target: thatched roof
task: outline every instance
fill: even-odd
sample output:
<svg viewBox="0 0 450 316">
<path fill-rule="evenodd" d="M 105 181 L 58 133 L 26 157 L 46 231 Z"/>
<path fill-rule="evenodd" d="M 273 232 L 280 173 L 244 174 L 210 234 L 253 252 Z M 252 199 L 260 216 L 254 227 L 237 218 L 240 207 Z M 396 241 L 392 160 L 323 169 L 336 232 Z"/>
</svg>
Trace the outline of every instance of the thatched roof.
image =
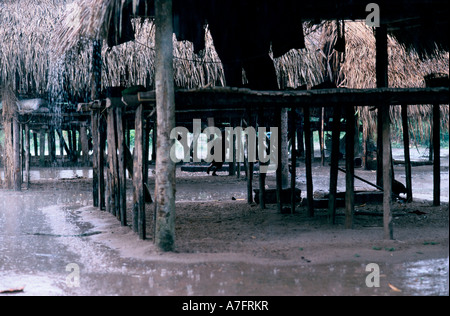
<svg viewBox="0 0 450 316">
<path fill-rule="evenodd" d="M 5 0 L 0 3 L 0 24 L 14 27 L 0 28 L 0 86 L 9 85 L 14 91 L 47 96 L 64 92 L 64 98 L 89 99 L 91 82 L 92 38 L 104 38 L 110 29 L 105 27 L 113 17 L 117 18 L 112 2 L 121 3 L 122 0 L 28 0 Z M 346 51 L 345 57 L 332 49 L 336 40 L 336 22 L 313 25 L 305 22 L 304 29 L 306 49 L 290 51 L 282 57 L 274 59 L 281 88 L 296 88 L 305 84 L 314 86 L 329 78 L 331 73 L 336 72 L 333 76 L 338 86 L 352 88 L 370 88 L 375 86 L 375 44 L 372 30 L 363 23 L 345 22 Z M 139 19 L 131 20 L 136 39 L 110 49 L 104 44 L 102 53 L 103 65 L 102 86 L 133 85 L 154 86 L 154 26 L 151 19 Z M 206 32 L 206 48 L 200 54 L 196 54 L 192 43 L 175 41 L 175 80 L 178 87 L 192 88 L 213 85 L 224 85 L 223 69 L 214 47 L 210 33 Z M 424 57 L 413 49 L 408 50 L 391 36 L 389 40 L 390 57 L 389 78 L 392 87 L 424 87 L 423 77 L 432 72 L 443 72 L 448 74 L 449 53 L 436 49 L 432 55 Z M 423 118 L 428 116 L 426 107 L 420 107 L 410 112 Z M 365 117 L 371 117 L 375 112 L 366 112 Z M 393 118 L 400 117 L 394 111 Z"/>
</svg>

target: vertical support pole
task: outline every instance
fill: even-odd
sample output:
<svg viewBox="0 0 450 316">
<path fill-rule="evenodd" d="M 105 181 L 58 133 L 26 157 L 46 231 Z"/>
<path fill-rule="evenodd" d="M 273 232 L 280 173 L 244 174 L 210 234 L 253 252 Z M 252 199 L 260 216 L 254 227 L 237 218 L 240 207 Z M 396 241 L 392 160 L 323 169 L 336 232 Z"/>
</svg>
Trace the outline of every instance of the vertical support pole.
<svg viewBox="0 0 450 316">
<path fill-rule="evenodd" d="M 312 147 L 311 134 L 310 111 L 309 107 L 305 105 L 304 110 L 304 123 L 305 145 L 305 159 L 306 171 L 307 193 L 307 208 L 309 217 L 314 217 L 314 209 L 313 190 L 312 167 L 312 154 L 313 156 Z"/>
<path fill-rule="evenodd" d="M 346 114 L 346 154 L 345 152 L 346 160 L 346 195 L 345 200 L 346 209 L 345 213 L 346 215 L 345 226 L 348 230 L 353 228 L 354 202 L 354 146 L 355 124 L 355 117 L 354 106 L 346 108 Z"/>
<path fill-rule="evenodd" d="M 99 151 L 99 123 L 98 125 L 99 112 L 94 109 L 91 113 L 91 125 L 92 135 L 93 153 L 92 157 L 93 177 L 93 207 L 99 207 L 99 186 L 98 167 L 99 163 L 98 159 Z"/>
<path fill-rule="evenodd" d="M 263 169 L 262 166 L 260 156 L 259 158 L 260 162 L 259 181 L 259 202 L 261 210 L 266 208 L 265 201 L 265 186 L 266 174 L 260 171 Z M 259 108 L 258 119 L 258 127 L 265 127 L 264 116 L 264 112 L 262 107 Z M 267 135 L 258 133 L 258 138 L 264 138 L 265 140 Z M 260 139 L 258 141 L 259 147 L 263 143 Z"/>
<path fill-rule="evenodd" d="M 102 114 L 99 114 L 98 119 L 98 125 L 99 129 L 98 138 L 98 175 L 99 197 L 99 206 L 100 210 L 105 210 L 106 205 L 105 194 L 105 189 L 104 164 L 105 160 L 106 138 L 106 122 Z"/>
<path fill-rule="evenodd" d="M 337 105 L 334 109 L 333 120 L 332 144 L 330 175 L 329 205 L 328 215 L 330 224 L 335 224 L 336 206 L 337 183 L 338 179 L 339 153 L 340 155 L 340 130 L 341 108 Z"/>
<path fill-rule="evenodd" d="M 126 183 L 125 152 L 125 135 L 123 125 L 122 108 L 116 108 L 116 118 L 117 140 L 117 150 L 118 172 L 118 201 L 120 221 L 122 226 L 127 226 L 127 217 L 126 210 L 127 212 L 126 197 Z"/>
<path fill-rule="evenodd" d="M 412 188 L 412 174 L 410 154 L 410 137 L 409 133 L 408 114 L 408 105 L 401 105 L 401 111 L 403 130 L 403 142 L 404 148 L 405 170 L 406 177 L 407 199 L 408 203 L 413 201 Z"/>
<path fill-rule="evenodd" d="M 132 221 L 133 231 L 137 232 L 140 239 L 144 240 L 146 237 L 145 205 L 143 170 L 144 166 L 143 155 L 144 148 L 143 147 L 144 134 L 143 117 L 143 105 L 139 105 L 136 111 L 135 124 L 135 139 L 133 175 L 133 216 Z"/>
<path fill-rule="evenodd" d="M 171 148 L 174 144 L 174 140 L 169 138 L 171 131 L 175 126 L 175 102 L 173 72 L 173 23 L 172 0 L 155 0 L 155 14 L 156 34 L 155 38 L 156 54 L 156 62 L 155 71 L 157 116 L 158 130 L 158 135 L 156 169 L 156 213 L 155 242 L 158 248 L 164 251 L 170 251 L 174 250 L 175 242 L 175 164 L 170 157 L 170 152 Z"/>
<path fill-rule="evenodd" d="M 325 158 L 324 139 L 324 131 L 325 125 L 324 127 L 325 113 L 325 107 L 322 107 L 321 110 L 320 126 L 319 135 L 320 148 L 321 156 L 321 165 L 324 166 L 325 166 Z"/>
<path fill-rule="evenodd" d="M 44 167 L 45 165 L 45 131 L 46 130 L 42 129 L 40 131 L 40 139 L 39 143 L 40 147 L 40 167 Z"/>
<path fill-rule="evenodd" d="M 281 155 L 279 159 L 281 160 L 282 174 L 282 187 L 286 189 L 289 185 L 289 172 L 288 149 L 288 131 L 289 127 L 288 122 L 288 108 L 281 108 L 281 122 L 280 131 L 281 137 L 279 145 L 281 150 Z"/>
<path fill-rule="evenodd" d="M 80 140 L 83 158 L 83 160 L 82 158 L 83 163 L 87 165 L 89 162 L 89 145 L 87 131 L 87 127 L 85 126 L 81 126 L 80 129 Z"/>
<path fill-rule="evenodd" d="M 282 124 L 282 111 L 280 110 L 281 111 L 276 111 L 275 114 L 277 117 L 277 122 L 276 126 L 277 126 L 279 130 L 278 133 L 278 141 L 277 139 L 278 148 L 275 148 L 278 152 L 277 166 L 276 173 L 276 187 L 277 207 L 277 211 L 282 214 L 282 207 L 283 203 L 282 196 L 282 168 L 283 164 L 282 157 L 282 134 L 283 132 L 281 128 Z M 271 145 L 272 147 L 272 143 L 271 141 Z M 272 134 L 271 137 L 273 137 Z"/>
<path fill-rule="evenodd" d="M 109 108 L 107 111 L 107 132 L 108 154 L 108 174 L 109 210 L 108 210 L 112 215 L 117 216 L 117 202 L 118 204 L 117 195 L 117 184 L 116 179 L 117 171 L 117 157 L 116 152 L 117 154 L 115 131 L 115 121 L 114 108 Z"/>
<path fill-rule="evenodd" d="M 388 58 L 387 35 L 387 27 L 384 23 L 381 26 L 376 28 L 375 32 L 376 46 L 376 80 L 377 88 L 383 88 L 388 87 Z M 383 166 L 383 159 L 382 159 L 385 148 L 383 147 L 382 134 L 382 128 L 381 128 L 383 119 L 382 114 L 382 109 L 380 108 L 385 105 L 380 105 L 378 108 L 377 149 L 377 185 L 382 186 L 383 172 L 382 174 Z"/>
<path fill-rule="evenodd" d="M 25 124 L 25 177 L 26 189 L 29 189 L 30 179 L 30 132 L 29 125 L 27 124 Z"/>
<path fill-rule="evenodd" d="M 390 122 L 390 115 L 389 117 L 390 105 L 386 105 L 381 107 L 382 113 L 382 135 L 383 147 L 383 186 L 384 194 L 383 203 L 384 225 L 384 238 L 392 240 L 393 238 L 393 221 L 391 209 L 392 199 L 392 165 L 391 161 Z"/>
<path fill-rule="evenodd" d="M 296 167 L 297 163 L 296 158 L 295 141 L 296 123 L 296 121 L 295 108 L 293 107 L 290 112 L 290 119 L 291 123 L 290 128 L 290 134 L 292 138 L 291 161 L 292 168 L 291 173 L 291 214 L 295 214 L 296 202 Z"/>
<path fill-rule="evenodd" d="M 377 184 L 380 185 L 381 180 L 384 191 L 383 205 L 384 221 L 384 239 L 393 239 L 393 228 L 391 207 L 392 201 L 392 169 L 391 154 L 390 131 L 390 106 L 386 104 L 381 104 L 378 108 L 378 156 L 377 160 L 378 164 L 377 173 Z M 380 27 L 376 28 L 375 34 L 376 42 L 376 79 L 378 88 L 388 87 L 388 56 L 387 33 L 387 26 L 383 23 Z"/>
<path fill-rule="evenodd" d="M 434 152 L 433 157 L 434 155 L 433 170 L 433 183 L 434 181 L 433 190 L 433 206 L 440 206 L 440 187 L 441 189 L 440 180 L 440 165 L 441 163 L 440 154 L 440 105 L 439 104 L 434 104 L 433 107 L 433 148 Z"/>
<path fill-rule="evenodd" d="M 13 123 L 13 149 L 14 151 L 13 156 L 13 160 L 14 186 L 14 190 L 17 191 L 21 191 L 22 180 L 21 167 L 20 159 L 21 153 L 20 147 L 21 140 L 20 125 L 18 121 L 18 116 L 19 115 L 15 114 L 12 119 Z"/>
</svg>

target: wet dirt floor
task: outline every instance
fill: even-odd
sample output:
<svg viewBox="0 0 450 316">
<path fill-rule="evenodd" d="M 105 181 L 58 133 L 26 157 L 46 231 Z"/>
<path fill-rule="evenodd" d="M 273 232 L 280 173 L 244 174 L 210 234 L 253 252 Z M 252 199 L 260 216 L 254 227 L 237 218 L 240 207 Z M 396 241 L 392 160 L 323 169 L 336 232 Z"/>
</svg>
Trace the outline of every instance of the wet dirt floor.
<svg viewBox="0 0 450 316">
<path fill-rule="evenodd" d="M 0 290 L 24 287 L 24 291 L 13 295 L 182 295 L 218 296 L 266 295 L 270 296 L 299 295 L 449 295 L 448 216 L 448 203 L 437 209 L 424 202 L 406 208 L 402 205 L 398 206 L 403 215 L 396 218 L 396 241 L 383 241 L 381 219 L 359 217 L 353 230 L 344 230 L 340 224 L 333 228 L 325 223 L 319 210 L 317 220 L 307 220 L 300 207 L 298 216 L 277 214 L 274 207 L 262 212 L 238 199 L 245 198 L 246 182 L 223 176 L 212 178 L 199 174 L 187 175 L 178 170 L 177 208 L 179 219 L 177 252 L 166 254 L 158 252 L 151 241 L 141 241 L 126 227 L 121 227 L 114 217 L 91 207 L 90 174 L 88 169 L 35 170 L 30 189 L 19 192 L 0 190 Z M 374 279 L 375 270 L 366 270 L 371 262 L 379 266 L 379 287 L 368 287 Z M 448 200 L 448 165 L 442 174 L 444 179 L 443 198 Z M 428 168 L 415 167 L 415 180 L 422 174 L 429 178 Z M 410 214 L 411 209 L 425 211 L 426 215 Z M 418 193 L 426 196 L 430 192 L 420 186 Z M 315 166 L 316 174 L 321 174 L 321 166 Z M 302 187 L 301 177 L 296 180 Z M 239 200 L 230 202 L 232 196 Z M 314 181 L 322 182 L 317 176 Z"/>
</svg>

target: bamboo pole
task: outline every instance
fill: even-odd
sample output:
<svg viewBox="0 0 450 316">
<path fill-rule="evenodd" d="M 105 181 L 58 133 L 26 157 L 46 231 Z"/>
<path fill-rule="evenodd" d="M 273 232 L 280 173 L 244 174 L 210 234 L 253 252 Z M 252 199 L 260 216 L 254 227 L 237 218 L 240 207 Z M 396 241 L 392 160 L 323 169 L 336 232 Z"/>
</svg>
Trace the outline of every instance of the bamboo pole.
<svg viewBox="0 0 450 316">
<path fill-rule="evenodd" d="M 156 54 L 155 70 L 157 118 L 158 134 L 156 169 L 157 173 L 155 179 L 156 187 L 155 191 L 156 199 L 155 243 L 158 248 L 164 251 L 173 251 L 175 247 L 175 164 L 170 157 L 170 152 L 171 148 L 174 144 L 174 140 L 170 139 L 170 132 L 175 126 L 175 104 L 173 66 L 173 25 L 172 0 L 155 0 L 155 16 L 156 34 L 155 38 Z"/>
<path fill-rule="evenodd" d="M 292 138 L 291 160 L 292 169 L 291 174 L 291 214 L 295 214 L 296 202 L 296 168 L 297 162 L 296 157 L 295 142 L 296 120 L 296 115 L 295 108 L 291 108 L 290 115 L 291 125 L 290 130 L 290 134 Z"/>
</svg>

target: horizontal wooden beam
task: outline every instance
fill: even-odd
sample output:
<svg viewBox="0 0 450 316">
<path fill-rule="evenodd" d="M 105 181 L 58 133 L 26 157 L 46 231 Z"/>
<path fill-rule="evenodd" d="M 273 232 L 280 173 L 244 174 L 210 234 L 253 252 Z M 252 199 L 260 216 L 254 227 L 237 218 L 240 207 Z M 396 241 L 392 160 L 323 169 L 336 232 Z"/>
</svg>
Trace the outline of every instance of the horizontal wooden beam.
<svg viewBox="0 0 450 316">
<path fill-rule="evenodd" d="M 400 105 L 403 104 L 449 104 L 449 88 L 405 88 L 351 89 L 334 89 L 291 91 L 256 91 L 247 89 L 229 88 L 213 88 L 211 89 L 189 90 L 177 90 L 176 97 L 177 111 L 186 110 L 223 110 L 231 108 L 247 108 L 253 106 L 263 106 L 267 108 L 296 107 L 321 107 L 346 106 L 344 107 L 361 106 L 372 106 L 380 104 Z M 154 91 L 138 93 L 138 102 L 143 103 L 154 103 Z"/>
</svg>

